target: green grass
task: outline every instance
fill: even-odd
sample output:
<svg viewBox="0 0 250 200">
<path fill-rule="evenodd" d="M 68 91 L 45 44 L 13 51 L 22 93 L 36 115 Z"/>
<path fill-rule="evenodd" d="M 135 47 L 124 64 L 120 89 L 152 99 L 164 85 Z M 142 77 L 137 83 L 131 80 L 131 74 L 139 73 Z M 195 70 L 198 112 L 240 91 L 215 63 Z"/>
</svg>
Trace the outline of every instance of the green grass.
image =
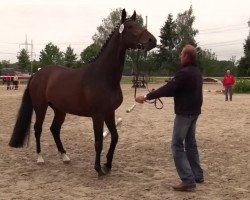
<svg viewBox="0 0 250 200">
<path fill-rule="evenodd" d="M 123 76 L 120 83 L 123 84 L 132 84 L 132 78 L 134 77 L 130 76 Z"/>
<path fill-rule="evenodd" d="M 145 77 L 145 79 L 147 82 L 152 84 L 153 83 L 163 83 L 167 80 L 169 80 L 169 78 L 167 77 L 152 77 L 148 78 L 150 77 Z M 132 84 L 133 76 L 123 76 L 120 83 L 123 84 Z M 141 80 L 141 77 L 140 78 Z"/>
</svg>

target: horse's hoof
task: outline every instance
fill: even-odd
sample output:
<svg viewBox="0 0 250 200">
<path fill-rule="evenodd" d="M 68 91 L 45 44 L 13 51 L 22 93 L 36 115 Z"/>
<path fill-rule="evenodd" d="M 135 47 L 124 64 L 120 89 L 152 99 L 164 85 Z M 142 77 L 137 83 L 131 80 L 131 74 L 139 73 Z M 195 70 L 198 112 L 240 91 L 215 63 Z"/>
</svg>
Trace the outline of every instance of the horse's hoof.
<svg viewBox="0 0 250 200">
<path fill-rule="evenodd" d="M 111 172 L 111 168 L 107 167 L 107 164 L 104 164 L 102 169 L 105 174 L 109 174 Z"/>
<path fill-rule="evenodd" d="M 65 164 L 69 164 L 70 162 L 70 160 L 67 160 L 62 162 Z"/>
<path fill-rule="evenodd" d="M 39 154 L 37 160 L 37 164 L 40 165 L 44 164 L 44 160 L 42 156 L 42 155 Z"/>
<path fill-rule="evenodd" d="M 67 164 L 70 163 L 70 159 L 64 152 L 62 155 L 63 163 Z"/>
<path fill-rule="evenodd" d="M 43 165 L 44 163 L 44 161 L 38 161 L 37 159 L 37 165 Z"/>
</svg>

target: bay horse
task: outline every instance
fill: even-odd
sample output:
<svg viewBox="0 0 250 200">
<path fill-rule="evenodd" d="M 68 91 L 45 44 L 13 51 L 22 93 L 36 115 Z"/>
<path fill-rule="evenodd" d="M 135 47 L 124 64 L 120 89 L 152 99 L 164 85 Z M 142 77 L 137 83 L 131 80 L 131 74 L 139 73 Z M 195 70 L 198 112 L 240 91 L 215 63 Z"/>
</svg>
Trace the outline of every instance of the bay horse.
<svg viewBox="0 0 250 200">
<path fill-rule="evenodd" d="M 83 67 L 76 69 L 68 68 L 60 66 L 45 66 L 33 75 L 30 79 L 24 92 L 22 102 L 18 114 L 14 129 L 9 144 L 12 147 L 23 147 L 28 138 L 33 110 L 36 116 L 34 126 L 36 145 L 36 151 L 38 155 L 38 161 L 42 162 L 40 138 L 42 131 L 42 127 L 48 106 L 52 108 L 54 112 L 54 118 L 50 129 L 59 152 L 62 154 L 65 162 L 69 162 L 70 160 L 66 153 L 60 138 L 60 133 L 61 127 L 65 119 L 66 113 L 81 116 L 91 117 L 93 122 L 96 157 L 94 167 L 100 177 L 111 172 L 113 156 L 118 140 L 118 135 L 115 123 L 115 110 L 121 105 L 123 98 L 120 83 L 124 66 L 125 57 L 127 49 L 134 49 L 141 48 L 148 51 L 156 46 L 156 40 L 154 36 L 143 27 L 139 26 L 136 22 L 136 12 L 128 19 L 125 9 L 123 9 L 121 15 L 121 21 L 119 26 L 115 29 L 106 42 L 97 58 Z M 103 131 L 104 121 L 111 134 L 111 142 L 108 152 L 106 156 L 107 160 L 102 168 L 100 159 L 103 146 Z"/>
</svg>

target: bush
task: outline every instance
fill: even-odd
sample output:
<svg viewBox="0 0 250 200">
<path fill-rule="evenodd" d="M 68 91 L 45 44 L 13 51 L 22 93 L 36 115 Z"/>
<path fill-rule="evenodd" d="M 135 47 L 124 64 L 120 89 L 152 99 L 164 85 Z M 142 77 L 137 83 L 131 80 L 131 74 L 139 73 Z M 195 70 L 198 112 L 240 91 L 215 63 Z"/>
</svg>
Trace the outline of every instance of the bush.
<svg viewBox="0 0 250 200">
<path fill-rule="evenodd" d="M 250 93 L 250 80 L 245 80 L 241 79 L 243 80 L 237 80 L 234 87 L 234 92 L 237 93 Z"/>
</svg>

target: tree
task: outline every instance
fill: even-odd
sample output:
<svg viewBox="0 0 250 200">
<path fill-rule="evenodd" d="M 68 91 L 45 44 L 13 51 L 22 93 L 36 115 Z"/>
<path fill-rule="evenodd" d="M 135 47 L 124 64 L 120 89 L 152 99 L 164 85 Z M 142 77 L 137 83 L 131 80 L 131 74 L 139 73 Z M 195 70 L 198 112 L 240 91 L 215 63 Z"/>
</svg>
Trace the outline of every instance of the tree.
<svg viewBox="0 0 250 200">
<path fill-rule="evenodd" d="M 44 65 L 55 64 L 63 64 L 63 54 L 56 45 L 53 45 L 50 41 L 45 47 L 45 49 L 40 52 L 40 57 L 39 59 L 42 66 Z"/>
<path fill-rule="evenodd" d="M 206 76 L 224 76 L 226 70 L 230 70 L 233 74 L 234 72 L 235 74 L 236 68 L 233 61 L 231 60 L 217 60 L 217 56 L 211 49 L 207 49 L 201 50 L 203 49 L 198 48 L 198 58 L 199 58 L 198 62 L 199 62 L 198 66 L 201 66 L 203 71 L 203 75 Z"/>
<path fill-rule="evenodd" d="M 205 50 L 201 50 L 201 55 L 203 59 L 212 60 L 217 60 L 217 55 L 210 49 L 203 49 Z"/>
<path fill-rule="evenodd" d="M 10 65 L 10 61 L 8 60 L 9 61 L 5 60 L 1 60 L 3 61 L 0 61 L 0 70 L 4 68 L 6 68 Z"/>
<path fill-rule="evenodd" d="M 17 57 L 19 66 L 23 69 L 29 69 L 30 67 L 30 62 L 31 64 L 30 59 L 28 53 L 26 49 L 22 49 Z"/>
<path fill-rule="evenodd" d="M 153 71 L 158 71 L 159 68 L 157 56 L 156 52 L 152 51 L 148 53 L 146 58 L 147 59 L 143 60 L 143 71 L 149 75 L 152 75 Z"/>
<path fill-rule="evenodd" d="M 83 63 L 87 63 L 95 59 L 100 51 L 101 47 L 96 43 L 92 43 L 94 44 L 89 45 L 87 48 L 82 51 L 80 55 L 81 59 L 81 60 Z"/>
<path fill-rule="evenodd" d="M 158 55 L 158 61 L 160 64 L 160 68 L 164 70 L 164 69 L 168 71 L 170 73 L 167 75 L 171 75 L 175 70 L 178 62 L 178 52 L 177 54 L 178 36 L 176 30 L 176 23 L 173 19 L 173 18 L 172 14 L 169 14 L 167 20 L 162 28 L 161 27 L 160 34 L 160 45 L 157 47 L 159 48 Z"/>
<path fill-rule="evenodd" d="M 179 54 L 180 53 L 182 48 L 187 44 L 190 44 L 196 47 L 197 45 L 195 38 L 196 34 L 197 36 L 198 30 L 193 28 L 193 24 L 195 20 L 195 16 L 193 14 L 193 10 L 191 5 L 189 9 L 189 10 L 182 12 L 184 13 L 179 13 L 176 20 L 176 32 L 178 36 L 178 44 L 177 49 Z"/>
<path fill-rule="evenodd" d="M 141 50 L 137 50 L 131 49 L 127 51 L 126 58 L 126 65 L 129 66 L 130 70 L 132 74 L 134 74 L 140 71 L 142 67 L 141 64 L 142 60 L 145 60 L 144 56 L 144 52 Z M 129 69 L 125 69 L 128 70 L 129 70 Z"/>
<path fill-rule="evenodd" d="M 215 69 L 217 58 L 216 54 L 210 49 L 204 49 L 198 48 L 197 55 L 198 53 L 198 65 L 202 71 L 203 73 L 203 75 L 210 76 L 214 74 L 216 69 Z"/>
<path fill-rule="evenodd" d="M 238 69 L 238 76 L 250 76 L 250 37 L 247 37 L 249 38 L 245 41 L 244 48 L 244 56 L 240 59 Z"/>
<path fill-rule="evenodd" d="M 97 27 L 97 30 L 98 32 L 94 34 L 92 38 L 95 44 L 100 45 L 98 46 L 103 46 L 108 37 L 118 24 L 119 24 L 120 20 L 121 13 L 122 9 L 121 8 L 117 8 L 111 12 L 108 17 L 103 19 L 101 25 Z"/>
<path fill-rule="evenodd" d="M 198 32 L 195 28 L 194 30 L 193 25 L 195 18 L 193 15 L 193 10 L 191 5 L 189 10 L 183 12 L 178 14 L 176 20 L 173 20 L 173 15 L 170 13 L 164 25 L 161 29 L 160 36 L 160 42 L 158 54 L 158 61 L 160 65 L 160 69 L 168 73 L 168 75 L 172 75 L 178 70 L 179 60 L 179 56 L 182 49 L 186 44 L 190 44 L 196 47 L 198 47 L 194 38 Z"/>
<path fill-rule="evenodd" d="M 161 28 L 160 33 L 160 38 L 159 53 L 161 56 L 161 60 L 164 61 L 172 62 L 174 59 L 174 51 L 176 51 L 177 40 L 178 38 L 176 31 L 176 24 L 173 20 L 173 17 L 171 13 L 170 15 L 169 13 L 168 18 L 163 27 Z"/>
<path fill-rule="evenodd" d="M 66 52 L 64 58 L 64 63 L 66 67 L 73 67 L 74 63 L 76 62 L 77 58 L 76 54 L 75 54 L 73 49 L 69 46 L 68 46 L 66 50 Z"/>
</svg>

